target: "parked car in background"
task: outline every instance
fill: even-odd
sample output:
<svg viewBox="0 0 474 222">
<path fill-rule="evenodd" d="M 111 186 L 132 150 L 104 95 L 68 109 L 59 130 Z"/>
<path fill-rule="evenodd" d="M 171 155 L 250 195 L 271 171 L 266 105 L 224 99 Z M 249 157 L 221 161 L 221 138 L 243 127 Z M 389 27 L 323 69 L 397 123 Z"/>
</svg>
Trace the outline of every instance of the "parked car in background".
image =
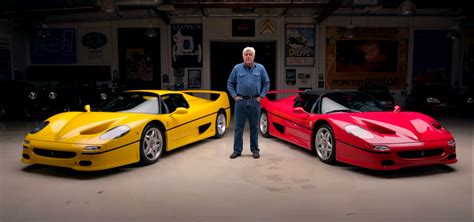
<svg viewBox="0 0 474 222">
<path fill-rule="evenodd" d="M 322 162 L 330 164 L 341 162 L 365 168 L 377 170 L 397 170 L 403 168 L 441 164 L 451 164 L 457 162 L 456 151 L 456 143 L 451 133 L 437 121 L 431 117 L 421 113 L 400 111 L 400 107 L 396 105 L 392 112 L 387 112 L 381 104 L 368 94 L 356 91 L 342 91 L 328 92 L 307 91 L 295 93 L 277 100 L 270 100 L 266 96 L 261 102 L 261 113 L 259 123 L 259 128 L 263 137 L 273 136 L 297 145 L 314 152 Z M 272 91 L 267 94 L 279 93 L 279 91 Z"/>
<path fill-rule="evenodd" d="M 406 104 L 406 108 L 409 110 L 413 110 L 427 113 L 440 112 L 444 112 L 454 108 L 456 105 L 456 99 L 457 95 L 455 91 L 451 86 L 451 84 L 442 82 L 438 82 L 434 83 L 421 83 L 415 84 L 412 93 L 407 97 Z"/>
<path fill-rule="evenodd" d="M 474 84 L 470 83 L 466 89 L 462 90 L 457 98 L 457 110 L 462 114 L 474 117 Z"/>
<path fill-rule="evenodd" d="M 23 119 L 40 118 L 42 114 L 48 109 L 49 109 L 48 105 L 43 102 L 44 97 L 39 88 L 35 84 L 25 81 L 10 80 L 6 81 L 0 81 L 0 119 Z"/>
<path fill-rule="evenodd" d="M 96 81 L 92 80 L 73 80 L 75 81 L 70 81 L 66 84 L 62 83 L 62 89 L 65 94 L 65 96 L 70 103 L 71 110 L 80 111 L 84 110 L 85 105 L 97 106 L 108 98 L 112 94 L 111 90 L 107 84 L 103 84 L 99 85 Z"/>
<path fill-rule="evenodd" d="M 387 86 L 363 86 L 358 89 L 358 90 L 369 94 L 379 101 L 385 108 L 387 110 L 393 110 L 395 105 L 395 100 L 393 96 L 391 94 Z"/>
</svg>

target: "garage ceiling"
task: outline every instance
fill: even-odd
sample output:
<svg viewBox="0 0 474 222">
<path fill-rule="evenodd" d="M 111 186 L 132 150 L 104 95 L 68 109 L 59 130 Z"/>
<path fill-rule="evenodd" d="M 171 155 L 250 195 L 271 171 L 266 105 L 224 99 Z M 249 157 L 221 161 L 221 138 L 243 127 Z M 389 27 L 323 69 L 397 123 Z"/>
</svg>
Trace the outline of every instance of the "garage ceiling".
<svg viewBox="0 0 474 222">
<path fill-rule="evenodd" d="M 259 9 L 281 9 L 279 10 L 273 10 L 284 16 L 290 9 L 311 9 L 317 21 L 321 22 L 330 15 L 350 13 L 356 15 L 361 14 L 365 15 L 369 14 L 376 15 L 396 15 L 399 6 L 403 0 L 193 0 L 78 0 L 0 0 L 0 18 L 14 18 L 71 14 L 98 13 L 104 12 L 104 6 L 115 6 L 115 14 L 120 18 L 129 11 L 141 9 L 152 9 L 157 15 L 166 20 L 170 17 L 179 15 L 180 11 L 184 11 L 193 9 L 200 11 L 201 16 L 212 16 L 215 9 L 221 8 L 228 9 L 233 9 L 227 11 L 229 15 L 251 13 Z M 467 0 L 450 0 L 446 1 L 420 0 L 413 0 L 417 10 L 417 16 L 429 15 L 459 17 L 464 17 L 474 13 L 466 12 L 467 6 Z M 172 11 L 166 10 L 160 10 L 165 6 L 171 6 Z"/>
</svg>

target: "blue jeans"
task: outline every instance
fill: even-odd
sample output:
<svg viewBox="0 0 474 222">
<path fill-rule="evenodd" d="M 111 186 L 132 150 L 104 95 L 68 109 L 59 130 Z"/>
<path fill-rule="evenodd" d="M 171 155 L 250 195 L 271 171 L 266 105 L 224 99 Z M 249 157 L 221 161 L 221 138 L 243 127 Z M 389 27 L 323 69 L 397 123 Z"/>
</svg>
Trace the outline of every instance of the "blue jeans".
<svg viewBox="0 0 474 222">
<path fill-rule="evenodd" d="M 236 128 L 234 132 L 234 144 L 233 148 L 235 153 L 241 153 L 243 149 L 243 131 L 245 127 L 245 123 L 247 119 L 249 120 L 250 132 L 250 149 L 252 153 L 259 152 L 258 141 L 258 121 L 260 113 L 260 104 L 257 100 L 253 98 L 254 99 L 241 99 L 236 101 L 234 109 L 234 115 L 236 123 Z"/>
</svg>

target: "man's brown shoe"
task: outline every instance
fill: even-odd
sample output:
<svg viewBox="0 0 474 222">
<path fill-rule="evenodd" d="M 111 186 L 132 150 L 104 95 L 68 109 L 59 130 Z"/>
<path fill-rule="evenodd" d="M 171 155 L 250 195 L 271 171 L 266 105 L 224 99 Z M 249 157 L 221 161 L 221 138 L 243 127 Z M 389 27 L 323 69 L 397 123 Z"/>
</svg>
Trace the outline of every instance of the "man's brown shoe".
<svg viewBox="0 0 474 222">
<path fill-rule="evenodd" d="M 242 156 L 241 155 L 240 153 L 234 153 L 236 152 L 232 153 L 230 156 L 230 159 L 234 159 L 238 157 L 238 156 Z"/>
</svg>

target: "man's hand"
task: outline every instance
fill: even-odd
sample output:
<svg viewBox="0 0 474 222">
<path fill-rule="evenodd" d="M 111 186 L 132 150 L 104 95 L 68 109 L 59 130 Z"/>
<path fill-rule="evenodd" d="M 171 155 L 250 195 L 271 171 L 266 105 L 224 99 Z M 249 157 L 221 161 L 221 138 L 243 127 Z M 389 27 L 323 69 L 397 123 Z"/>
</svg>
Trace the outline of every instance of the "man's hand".
<svg viewBox="0 0 474 222">
<path fill-rule="evenodd" d="M 241 100 L 239 99 L 243 99 L 239 96 L 235 96 L 234 99 L 236 101 Z"/>
</svg>

